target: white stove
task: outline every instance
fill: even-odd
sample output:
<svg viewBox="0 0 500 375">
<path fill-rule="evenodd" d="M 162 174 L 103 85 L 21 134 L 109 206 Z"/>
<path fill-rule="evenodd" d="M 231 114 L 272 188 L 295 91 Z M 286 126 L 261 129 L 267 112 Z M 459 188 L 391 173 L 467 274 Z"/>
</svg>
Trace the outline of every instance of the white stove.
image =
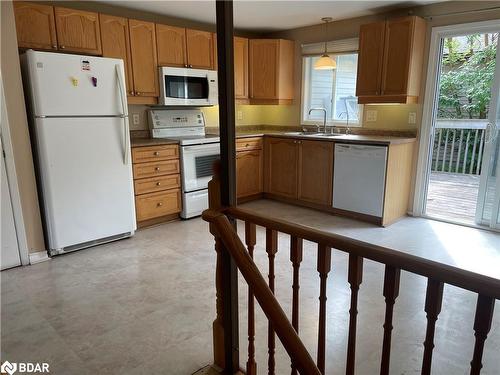
<svg viewBox="0 0 500 375">
<path fill-rule="evenodd" d="M 181 217 L 185 219 L 201 215 L 202 211 L 208 208 L 208 183 L 212 177 L 212 166 L 214 161 L 220 158 L 220 137 L 213 135 L 206 135 L 205 130 L 205 118 L 200 109 L 150 109 L 149 114 L 149 125 L 152 138 L 165 138 L 179 141 L 180 148 L 182 204 Z"/>
</svg>

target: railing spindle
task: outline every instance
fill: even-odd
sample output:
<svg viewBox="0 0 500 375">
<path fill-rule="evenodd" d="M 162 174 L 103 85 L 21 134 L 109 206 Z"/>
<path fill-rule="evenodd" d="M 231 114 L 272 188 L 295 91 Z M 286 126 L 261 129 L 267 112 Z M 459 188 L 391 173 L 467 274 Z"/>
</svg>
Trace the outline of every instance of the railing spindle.
<svg viewBox="0 0 500 375">
<path fill-rule="evenodd" d="M 441 129 L 437 129 L 437 131 L 439 134 L 437 146 L 436 158 L 434 168 L 435 171 L 439 170 L 438 169 L 438 165 L 440 157 L 441 143 L 443 130 Z"/>
<path fill-rule="evenodd" d="M 425 311 L 427 315 L 427 324 L 426 335 L 424 343 L 424 351 L 422 369 L 422 374 L 427 375 L 431 374 L 432 355 L 434 347 L 434 341 L 435 325 L 442 307 L 443 289 L 444 284 L 438 280 L 428 279 L 425 304 Z"/>
<path fill-rule="evenodd" d="M 278 232 L 270 229 L 266 229 L 266 251 L 268 255 L 269 265 L 269 273 L 268 277 L 269 281 L 269 288 L 274 295 L 275 287 L 275 276 L 274 263 L 275 255 L 278 250 Z M 269 320 L 268 327 L 268 374 L 275 374 L 275 335 L 272 323 Z"/>
<path fill-rule="evenodd" d="M 463 140 L 464 129 L 461 129 L 460 132 L 459 146 L 458 148 L 457 155 L 457 159 L 455 169 L 455 173 L 459 173 L 460 161 L 461 152 Z"/>
<path fill-rule="evenodd" d="M 479 294 L 478 297 L 476 309 L 474 326 L 475 336 L 476 339 L 474 349 L 473 358 L 471 362 L 471 368 L 470 375 L 479 375 L 482 367 L 482 358 L 484 346 L 488 334 L 491 328 L 495 301 L 494 298 Z"/>
<path fill-rule="evenodd" d="M 356 336 L 357 324 L 357 316 L 358 312 L 357 308 L 358 304 L 358 295 L 359 287 L 362 282 L 363 264 L 363 258 L 350 253 L 349 258 L 348 281 L 350 285 L 351 293 L 351 301 L 349 313 L 350 315 L 348 340 L 347 351 L 346 374 L 354 374 L 355 364 Z"/>
<path fill-rule="evenodd" d="M 255 359 L 255 321 L 254 298 L 253 291 L 249 284 L 248 291 L 248 358 L 246 366 L 246 375 L 256 375 L 257 371 L 256 370 L 257 367 Z M 253 260 L 253 255 L 254 249 L 256 242 L 256 225 L 249 222 L 245 222 L 245 242 L 248 249 L 249 255 Z"/>
<path fill-rule="evenodd" d="M 399 294 L 400 274 L 400 269 L 396 268 L 392 266 L 386 265 L 385 272 L 383 294 L 385 298 L 386 308 L 385 319 L 383 327 L 384 329 L 384 335 L 382 353 L 381 367 L 380 374 L 385 375 L 389 374 L 390 362 L 391 340 L 392 331 L 393 327 L 392 323 L 393 319 L 393 310 L 395 301 Z"/>
<path fill-rule="evenodd" d="M 478 129 L 475 130 L 475 131 L 473 147 L 472 152 L 472 157 L 469 172 L 469 174 L 473 174 L 474 166 L 475 161 L 477 144 L 478 136 Z"/>
<path fill-rule="evenodd" d="M 317 359 L 317 366 L 323 375 L 325 372 L 325 363 L 326 341 L 326 307 L 327 297 L 326 293 L 327 285 L 327 280 L 328 274 L 331 268 L 331 248 L 321 244 L 318 244 L 318 257 L 317 268 L 320 278 L 320 294 L 319 299 L 320 303 L 319 310 L 318 348 Z"/>
<path fill-rule="evenodd" d="M 292 298 L 292 325 L 296 332 L 299 333 L 299 291 L 300 287 L 299 280 L 299 274 L 300 264 L 302 260 L 303 248 L 303 240 L 297 237 L 293 236 L 291 237 L 290 258 L 291 263 L 292 261 L 293 271 L 293 276 L 292 289 L 293 293 Z M 297 368 L 292 360 L 291 367 L 291 375 L 297 375 Z"/>
<path fill-rule="evenodd" d="M 478 154 L 478 159 L 477 157 L 478 162 L 476 168 L 476 174 L 479 175 L 480 173 L 481 163 L 483 151 L 483 149 L 485 138 L 485 132 L 484 130 L 480 130 L 481 135 L 480 136 L 480 144 Z"/>
<path fill-rule="evenodd" d="M 462 173 L 464 174 L 466 173 L 466 169 L 468 156 L 468 152 L 470 140 L 471 131 L 468 131 L 467 134 L 466 143 L 465 147 L 463 164 Z"/>
</svg>

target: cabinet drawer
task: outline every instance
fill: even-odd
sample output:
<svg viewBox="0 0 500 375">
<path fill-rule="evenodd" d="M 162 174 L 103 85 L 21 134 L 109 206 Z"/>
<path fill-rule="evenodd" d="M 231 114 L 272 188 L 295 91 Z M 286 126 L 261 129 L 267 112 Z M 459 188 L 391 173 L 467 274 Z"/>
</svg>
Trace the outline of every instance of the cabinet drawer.
<svg viewBox="0 0 500 375">
<path fill-rule="evenodd" d="M 246 151 L 251 150 L 262 149 L 262 138 L 260 137 L 257 137 L 253 138 L 245 138 L 236 140 L 236 150 L 239 151 Z"/>
<path fill-rule="evenodd" d="M 177 213 L 181 211 L 181 200 L 180 189 L 171 190 L 155 193 L 151 193 L 138 196 L 135 198 L 136 206 L 136 215 L 137 221 L 142 221 L 158 217 Z"/>
<path fill-rule="evenodd" d="M 179 160 L 165 160 L 167 161 L 162 161 L 146 163 L 136 164 L 133 165 L 134 179 L 144 178 L 158 176 L 172 174 L 176 174 L 180 173 L 179 164 Z"/>
<path fill-rule="evenodd" d="M 180 188 L 180 174 L 175 174 L 173 175 L 169 175 L 157 177 L 143 179 L 139 179 L 134 181 L 135 194 L 137 195 L 154 192 L 177 188 Z"/>
<path fill-rule="evenodd" d="M 162 145 L 158 146 L 136 147 L 132 149 L 132 157 L 133 163 L 137 163 L 148 162 L 159 160 L 166 160 L 179 158 L 179 153 L 177 145 Z"/>
</svg>

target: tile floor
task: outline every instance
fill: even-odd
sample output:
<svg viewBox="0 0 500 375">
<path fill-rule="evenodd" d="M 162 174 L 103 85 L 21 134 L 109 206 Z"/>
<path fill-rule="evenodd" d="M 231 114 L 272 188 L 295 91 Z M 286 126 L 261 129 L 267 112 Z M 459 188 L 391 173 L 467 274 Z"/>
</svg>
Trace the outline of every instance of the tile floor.
<svg viewBox="0 0 500 375">
<path fill-rule="evenodd" d="M 212 361 L 211 325 L 215 312 L 214 270 L 215 254 L 207 224 L 198 219 L 159 226 L 139 231 L 133 238 L 57 257 L 48 262 L 1 272 L 1 359 L 12 361 L 49 361 L 52 374 L 190 374 Z M 447 285 L 441 314 L 437 325 L 434 374 L 466 374 L 473 347 L 472 327 L 476 297 L 471 293 Z M 436 252 L 438 242 L 446 242 L 442 237 L 434 236 L 434 241 L 422 239 L 425 225 L 417 219 L 407 219 L 385 229 L 273 202 L 258 201 L 244 206 L 251 209 L 265 210 L 283 218 L 293 218 L 325 229 L 384 243 L 396 247 L 406 243 L 409 250 L 419 253 L 419 246 L 427 245 Z M 419 374 L 425 328 L 423 305 L 425 293 L 425 279 L 403 272 L 400 296 L 396 303 L 391 374 Z M 360 295 L 357 362 L 357 374 L 368 375 L 378 372 L 384 305 L 381 289 L 383 280 L 383 267 L 367 260 Z M 344 374 L 348 314 L 349 289 L 346 280 L 347 256 L 335 250 L 328 286 L 328 313 L 327 374 Z M 301 271 L 301 307 L 300 334 L 314 357 L 316 348 L 319 281 L 316 270 L 316 250 L 314 244 L 306 243 Z M 286 311 L 290 311 L 291 293 L 291 270 L 288 251 L 288 238 L 281 234 L 277 259 L 277 296 Z M 484 374 L 500 374 L 500 309 L 498 303 L 484 355 Z M 493 269 L 500 256 L 500 235 L 470 229 L 466 237 L 472 236 L 490 261 L 488 272 L 493 275 L 500 271 Z M 257 315 L 257 356 L 260 373 L 265 373 L 267 323 L 259 309 Z M 240 283 L 240 343 L 242 367 L 246 357 L 246 287 Z M 259 230 L 256 261 L 265 276 L 267 268 L 263 231 Z M 289 373 L 289 363 L 282 347 L 277 343 L 277 374 Z M 441 223 L 429 229 L 447 233 L 464 233 L 463 229 Z M 449 254 L 447 261 L 455 259 Z"/>
</svg>

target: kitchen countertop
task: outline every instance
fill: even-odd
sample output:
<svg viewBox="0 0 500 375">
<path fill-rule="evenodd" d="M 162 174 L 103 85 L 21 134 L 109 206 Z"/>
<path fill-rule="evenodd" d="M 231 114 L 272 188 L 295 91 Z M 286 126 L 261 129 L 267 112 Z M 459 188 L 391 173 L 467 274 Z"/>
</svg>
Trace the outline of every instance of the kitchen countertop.
<svg viewBox="0 0 500 375">
<path fill-rule="evenodd" d="M 352 134 L 348 135 L 328 136 L 330 137 L 320 136 L 312 136 L 308 135 L 306 136 L 298 134 L 293 134 L 285 132 L 254 132 L 250 133 L 237 133 L 237 138 L 257 137 L 267 135 L 306 140 L 321 140 L 342 143 L 358 143 L 379 145 L 402 144 L 415 142 L 417 138 L 409 137 L 384 136 L 374 135 L 356 135 Z"/>
<path fill-rule="evenodd" d="M 131 138 L 131 146 L 134 147 L 148 146 L 163 145 L 179 144 L 178 140 L 169 139 L 165 138 Z"/>
<path fill-rule="evenodd" d="M 377 135 L 356 135 L 352 134 L 348 135 L 328 136 L 314 136 L 295 134 L 289 132 L 267 131 L 256 131 L 252 132 L 237 132 L 236 139 L 267 136 L 273 136 L 296 139 L 307 140 L 319 140 L 336 142 L 341 143 L 357 143 L 379 145 L 391 145 L 409 143 L 415 142 L 417 138 L 409 137 L 383 136 Z M 164 139 L 142 138 L 131 138 L 131 147 L 149 146 L 160 145 L 179 144 L 180 141 L 166 138 Z"/>
</svg>

